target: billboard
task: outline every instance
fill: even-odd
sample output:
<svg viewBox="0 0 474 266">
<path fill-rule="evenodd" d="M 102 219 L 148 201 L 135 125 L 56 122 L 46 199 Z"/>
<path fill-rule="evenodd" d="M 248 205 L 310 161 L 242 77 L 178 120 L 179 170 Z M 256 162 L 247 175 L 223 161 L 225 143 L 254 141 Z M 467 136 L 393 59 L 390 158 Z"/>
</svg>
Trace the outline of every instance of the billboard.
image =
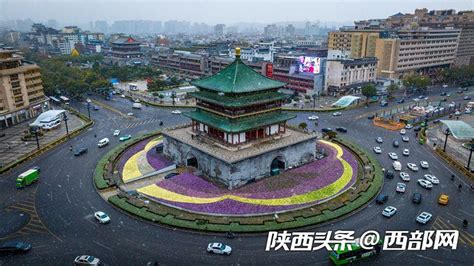
<svg viewBox="0 0 474 266">
<path fill-rule="evenodd" d="M 320 57 L 299 56 L 298 72 L 303 73 L 311 73 L 316 74 L 320 73 L 320 65 L 321 61 Z"/>
</svg>

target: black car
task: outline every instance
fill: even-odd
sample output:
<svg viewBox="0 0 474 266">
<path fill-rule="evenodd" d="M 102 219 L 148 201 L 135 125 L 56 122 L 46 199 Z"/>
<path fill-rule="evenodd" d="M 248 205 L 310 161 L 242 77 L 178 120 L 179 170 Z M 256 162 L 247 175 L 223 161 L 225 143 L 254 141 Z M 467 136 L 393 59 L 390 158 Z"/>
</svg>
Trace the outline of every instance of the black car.
<svg viewBox="0 0 474 266">
<path fill-rule="evenodd" d="M 376 115 L 372 114 L 368 116 L 368 119 L 372 120 L 373 118 L 374 120 L 375 116 Z"/>
<path fill-rule="evenodd" d="M 386 177 L 390 179 L 393 179 L 394 177 L 394 171 L 390 170 L 387 170 L 386 173 Z"/>
<path fill-rule="evenodd" d="M 421 127 L 420 126 L 416 126 L 412 129 L 416 132 L 417 132 L 421 130 Z"/>
<path fill-rule="evenodd" d="M 80 156 L 86 153 L 87 153 L 88 149 L 86 148 L 80 148 L 78 149 L 74 152 L 75 157 L 76 156 Z"/>
<path fill-rule="evenodd" d="M 399 142 L 395 140 L 392 142 L 393 147 L 399 147 Z"/>
<path fill-rule="evenodd" d="M 165 175 L 164 179 L 168 179 L 174 176 L 179 175 L 178 173 L 172 172 L 173 173 L 168 173 L 170 174 Z"/>
<path fill-rule="evenodd" d="M 442 96 L 446 96 L 448 94 L 445 92 L 443 92 L 439 95 Z"/>
<path fill-rule="evenodd" d="M 344 127 L 338 127 L 337 126 L 336 131 L 344 133 L 347 133 L 347 129 Z"/>
<path fill-rule="evenodd" d="M 383 195 L 381 194 L 377 196 L 376 201 L 377 204 L 383 204 L 388 201 L 388 195 Z"/>
<path fill-rule="evenodd" d="M 433 125 L 434 124 L 440 123 L 440 121 L 441 120 L 437 119 L 433 121 Z"/>
<path fill-rule="evenodd" d="M 464 98 L 462 99 L 467 100 L 471 100 L 471 97 L 469 96 L 464 96 Z"/>
<path fill-rule="evenodd" d="M 7 253 L 24 252 L 28 252 L 31 248 L 32 247 L 31 244 L 23 242 L 17 241 L 8 241 L 10 242 L 1 243 L 0 246 L 0 253 Z"/>
<path fill-rule="evenodd" d="M 320 130 L 324 133 L 328 133 L 333 131 L 332 128 L 323 128 Z"/>
<path fill-rule="evenodd" d="M 95 107 L 94 105 L 93 110 L 98 111 L 99 109 L 96 105 Z"/>
<path fill-rule="evenodd" d="M 4 133 L 0 133 L 0 137 L 3 137 L 7 135 Z"/>
<path fill-rule="evenodd" d="M 468 88 L 466 87 L 467 88 L 463 88 L 463 91 L 468 91 Z"/>
<path fill-rule="evenodd" d="M 416 204 L 420 204 L 422 199 L 422 195 L 420 193 L 416 192 L 413 194 L 412 201 L 412 202 Z"/>
<path fill-rule="evenodd" d="M 399 105 L 400 104 L 405 102 L 405 99 L 401 98 L 403 99 L 398 100 Z"/>
<path fill-rule="evenodd" d="M 447 100 L 447 98 L 443 98 L 439 101 L 444 102 L 448 101 Z"/>
<path fill-rule="evenodd" d="M 458 90 L 457 93 L 459 94 L 463 93 L 463 90 Z"/>
<path fill-rule="evenodd" d="M 386 101 L 382 101 L 380 104 L 381 108 L 382 107 L 388 106 L 388 102 Z"/>
</svg>

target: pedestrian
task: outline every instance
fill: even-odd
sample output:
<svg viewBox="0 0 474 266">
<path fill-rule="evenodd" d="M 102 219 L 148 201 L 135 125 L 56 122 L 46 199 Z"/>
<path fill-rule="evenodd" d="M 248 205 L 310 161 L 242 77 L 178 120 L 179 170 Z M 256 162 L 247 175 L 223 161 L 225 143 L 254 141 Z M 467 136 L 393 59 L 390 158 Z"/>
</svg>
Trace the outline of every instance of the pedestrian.
<svg viewBox="0 0 474 266">
<path fill-rule="evenodd" d="M 95 132 L 94 137 L 95 139 L 97 136 Z"/>
<path fill-rule="evenodd" d="M 461 191 L 462 187 L 462 184 L 459 184 L 458 187 L 458 191 Z"/>
</svg>

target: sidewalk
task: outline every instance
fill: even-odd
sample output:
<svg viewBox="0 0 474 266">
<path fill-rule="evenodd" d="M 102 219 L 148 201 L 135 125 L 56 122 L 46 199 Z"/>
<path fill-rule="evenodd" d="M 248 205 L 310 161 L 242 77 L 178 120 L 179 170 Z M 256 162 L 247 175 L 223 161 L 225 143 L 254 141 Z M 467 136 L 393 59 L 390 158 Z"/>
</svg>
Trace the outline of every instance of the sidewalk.
<svg viewBox="0 0 474 266">
<path fill-rule="evenodd" d="M 13 162 L 26 155 L 31 153 L 37 149 L 36 139 L 25 141 L 21 140 L 25 130 L 28 130 L 28 125 L 35 120 L 31 119 L 3 130 L 1 131 L 6 135 L 0 139 L 0 168 Z M 44 131 L 45 135 L 39 138 L 39 145 L 42 147 L 66 135 L 66 127 L 63 120 L 60 127 L 56 129 L 48 131 Z M 67 112 L 69 118 L 68 125 L 69 133 L 76 129 L 80 128 L 85 125 L 85 122 L 75 115 Z"/>
</svg>

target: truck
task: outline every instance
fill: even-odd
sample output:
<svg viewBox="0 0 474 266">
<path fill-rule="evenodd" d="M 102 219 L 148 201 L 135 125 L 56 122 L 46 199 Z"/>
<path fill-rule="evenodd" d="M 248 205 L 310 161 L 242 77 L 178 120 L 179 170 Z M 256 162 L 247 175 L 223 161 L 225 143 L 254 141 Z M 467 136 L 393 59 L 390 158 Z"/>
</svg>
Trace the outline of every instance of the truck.
<svg viewBox="0 0 474 266">
<path fill-rule="evenodd" d="M 39 169 L 37 168 L 35 169 L 30 169 L 25 172 L 21 174 L 20 174 L 16 180 L 16 187 L 19 188 L 23 188 L 33 183 L 38 181 L 39 177 Z"/>
</svg>

